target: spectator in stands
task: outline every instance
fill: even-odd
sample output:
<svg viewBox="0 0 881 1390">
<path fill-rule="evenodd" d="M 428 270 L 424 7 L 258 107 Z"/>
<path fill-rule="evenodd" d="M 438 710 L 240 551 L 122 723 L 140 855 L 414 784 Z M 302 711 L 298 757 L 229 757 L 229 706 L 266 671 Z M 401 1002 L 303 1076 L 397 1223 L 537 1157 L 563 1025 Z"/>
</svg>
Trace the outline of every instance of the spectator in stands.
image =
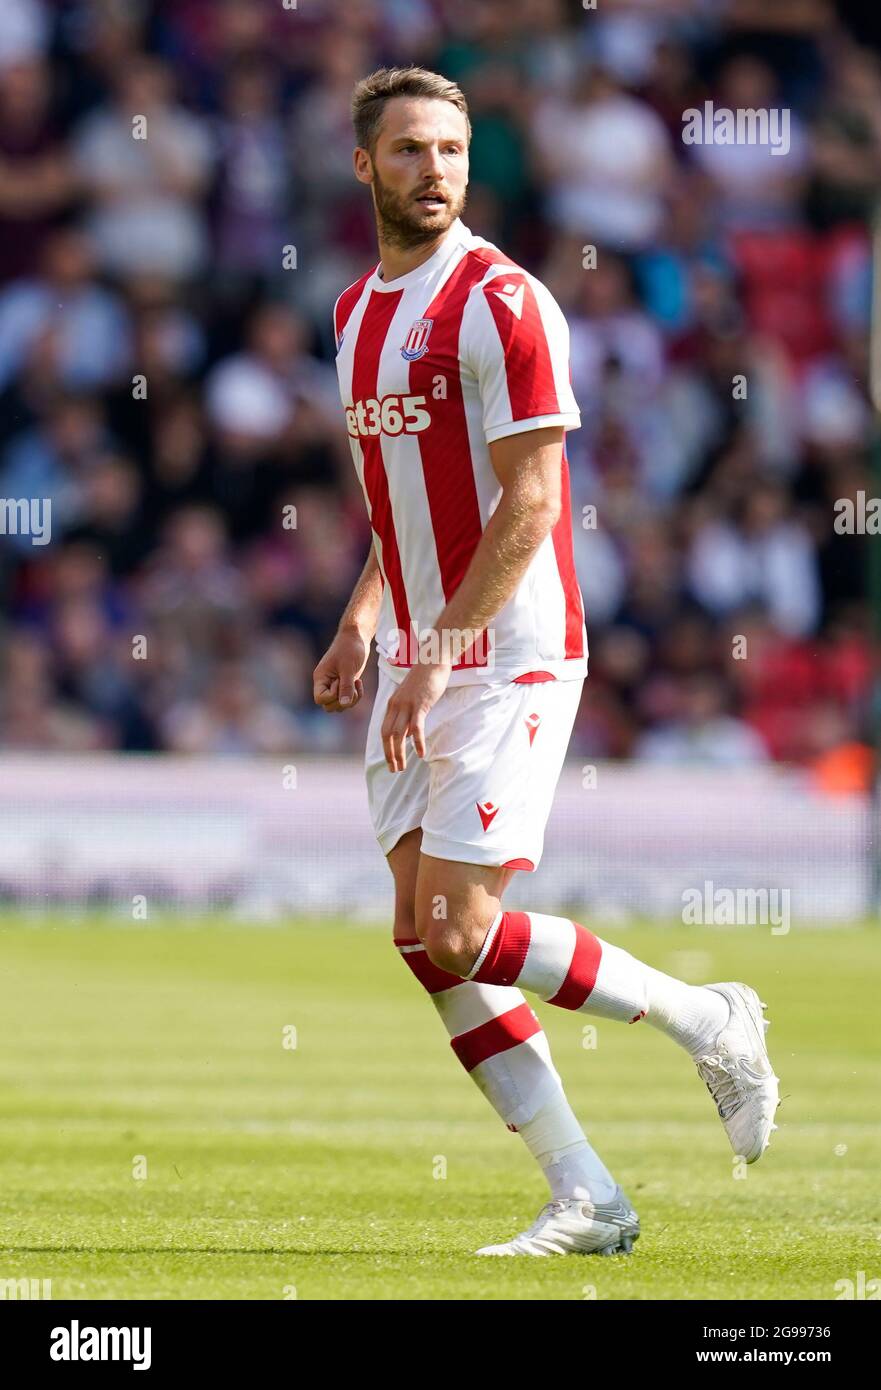
<svg viewBox="0 0 881 1390">
<path fill-rule="evenodd" d="M 214 154 L 207 125 L 173 101 L 171 72 L 154 57 L 138 57 L 135 62 L 115 75 L 114 103 L 87 115 L 73 138 L 76 167 L 93 203 L 88 222 L 103 269 L 122 276 L 151 272 L 171 278 L 189 278 L 207 266 L 208 250 L 206 222 L 201 199 L 208 185 Z"/>
<path fill-rule="evenodd" d="M 86 237 L 72 228 L 55 231 L 45 240 L 40 275 L 12 281 L 0 294 L 0 392 L 20 373 L 35 341 L 42 336 L 50 341 L 55 375 L 64 386 L 84 390 L 99 390 L 115 384 L 131 363 L 131 333 L 126 309 L 116 294 L 95 282 L 90 243 Z"/>
<path fill-rule="evenodd" d="M 0 55 L 0 275 L 3 279 L 31 275 L 37 270 L 46 241 L 58 217 L 71 208 L 77 189 L 77 181 L 70 154 L 52 112 L 52 71 L 42 58 L 35 56 L 4 61 Z M 4 28 L 10 16 L 4 10 Z"/>
<path fill-rule="evenodd" d="M 651 108 L 621 87 L 609 71 L 596 66 L 578 74 L 569 93 L 547 95 L 536 111 L 532 127 L 533 146 L 539 173 L 547 188 L 546 207 L 549 222 L 562 230 L 583 233 L 584 239 L 630 251 L 646 248 L 661 232 L 664 196 L 672 170 L 670 142 L 663 124 Z"/>
<path fill-rule="evenodd" d="M 715 677 L 702 675 L 675 684 L 670 690 L 670 715 L 640 737 L 633 755 L 643 761 L 680 764 L 696 762 L 737 767 L 765 761 L 768 754 L 761 739 L 748 725 L 730 714 L 724 684 Z"/>
</svg>

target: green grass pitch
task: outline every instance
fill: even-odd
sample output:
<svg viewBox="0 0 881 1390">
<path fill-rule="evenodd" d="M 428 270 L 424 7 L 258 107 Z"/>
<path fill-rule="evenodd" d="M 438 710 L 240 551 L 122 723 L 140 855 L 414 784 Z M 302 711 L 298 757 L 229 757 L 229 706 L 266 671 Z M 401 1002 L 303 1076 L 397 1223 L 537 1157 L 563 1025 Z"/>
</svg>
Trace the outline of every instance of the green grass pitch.
<svg viewBox="0 0 881 1390">
<path fill-rule="evenodd" d="M 711 1101 L 684 1052 L 648 1026 L 629 1027 L 537 1004 L 570 1098 L 592 1141 L 638 1207 L 643 1232 L 632 1257 L 481 1260 L 470 1254 L 481 1243 L 508 1238 L 530 1222 L 547 1196 L 543 1179 L 518 1137 L 508 1132 L 458 1065 L 433 1007 L 394 952 L 390 930 L 301 921 L 272 928 L 165 919 L 134 925 L 96 916 L 33 922 L 9 914 L 0 920 L 0 1016 L 4 1035 L 0 1115 L 0 1278 L 51 1279 L 52 1298 L 407 1299 L 837 1299 L 836 1281 L 881 1277 L 881 1223 L 877 1003 L 881 987 L 881 938 L 873 926 L 772 935 L 767 928 L 594 928 L 652 964 L 691 979 L 748 981 L 769 1003 L 771 1057 L 782 1080 L 781 1128 L 764 1158 L 740 1177 Z M 597 1026 L 596 1046 L 585 1048 L 583 1027 Z"/>
</svg>

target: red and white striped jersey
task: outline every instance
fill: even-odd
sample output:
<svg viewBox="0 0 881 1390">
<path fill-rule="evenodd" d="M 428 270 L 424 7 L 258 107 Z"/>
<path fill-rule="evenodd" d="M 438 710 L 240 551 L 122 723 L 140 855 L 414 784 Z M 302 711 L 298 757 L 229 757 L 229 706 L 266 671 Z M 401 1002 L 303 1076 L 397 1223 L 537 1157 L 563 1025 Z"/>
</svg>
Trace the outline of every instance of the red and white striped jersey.
<svg viewBox="0 0 881 1390">
<path fill-rule="evenodd" d="M 461 582 L 484 529 L 502 494 L 490 461 L 488 443 L 507 435 L 551 425 L 578 428 L 581 416 L 570 384 L 568 323 L 544 284 L 456 219 L 436 253 L 414 270 L 386 284 L 376 267 L 338 297 L 334 312 L 338 376 L 355 468 L 364 493 L 384 588 L 375 641 L 380 665 L 399 681 L 418 658 L 419 637 L 431 629 Z M 564 446 L 561 452 L 563 508 L 557 523 L 536 552 L 517 589 L 483 634 L 476 635 L 453 666 L 449 684 L 516 678 L 538 670 L 561 680 L 586 676 L 587 648 L 583 606 L 574 566 L 568 468 Z"/>
</svg>

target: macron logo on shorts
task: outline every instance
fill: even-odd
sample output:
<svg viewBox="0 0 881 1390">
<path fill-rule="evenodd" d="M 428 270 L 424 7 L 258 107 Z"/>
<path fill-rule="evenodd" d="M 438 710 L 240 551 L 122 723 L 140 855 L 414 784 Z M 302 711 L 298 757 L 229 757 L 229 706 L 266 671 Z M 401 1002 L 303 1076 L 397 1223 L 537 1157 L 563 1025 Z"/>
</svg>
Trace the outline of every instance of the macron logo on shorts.
<svg viewBox="0 0 881 1390">
<path fill-rule="evenodd" d="M 528 733 L 530 746 L 532 746 L 535 734 L 541 721 L 541 717 L 536 713 L 532 713 L 524 720 Z"/>
<path fill-rule="evenodd" d="M 477 807 L 485 833 L 500 808 L 489 801 L 482 803 L 476 803 Z"/>
</svg>

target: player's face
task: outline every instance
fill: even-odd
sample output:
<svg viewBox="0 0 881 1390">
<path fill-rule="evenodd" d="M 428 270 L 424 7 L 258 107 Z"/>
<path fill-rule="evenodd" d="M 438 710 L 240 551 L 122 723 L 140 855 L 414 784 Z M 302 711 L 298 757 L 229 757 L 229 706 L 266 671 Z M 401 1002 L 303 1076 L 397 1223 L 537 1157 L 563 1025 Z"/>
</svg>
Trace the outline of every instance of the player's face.
<svg viewBox="0 0 881 1390">
<path fill-rule="evenodd" d="M 397 97 L 387 103 L 372 159 L 366 151 L 357 151 L 363 159 L 357 176 L 371 183 L 382 239 L 402 247 L 421 244 L 441 236 L 461 213 L 465 205 L 468 174 L 467 130 L 463 114 L 449 102 L 442 100 Z"/>
</svg>

